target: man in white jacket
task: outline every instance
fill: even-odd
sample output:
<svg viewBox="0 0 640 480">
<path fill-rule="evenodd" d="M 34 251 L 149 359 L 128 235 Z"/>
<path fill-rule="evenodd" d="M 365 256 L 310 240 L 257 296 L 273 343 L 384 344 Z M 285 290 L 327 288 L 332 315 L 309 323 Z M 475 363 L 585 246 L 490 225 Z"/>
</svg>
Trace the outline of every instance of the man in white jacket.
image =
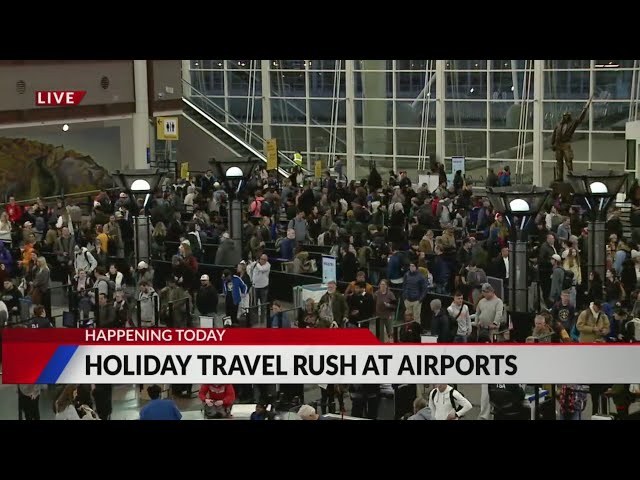
<svg viewBox="0 0 640 480">
<path fill-rule="evenodd" d="M 89 277 L 93 271 L 97 266 L 98 263 L 94 256 L 88 250 L 85 246 L 81 248 L 76 244 L 74 251 L 75 255 L 74 262 L 74 266 L 76 274 L 80 270 L 84 270 Z"/>
<path fill-rule="evenodd" d="M 456 420 L 462 417 L 472 409 L 472 404 L 458 391 L 449 385 L 445 384 L 437 384 L 434 389 L 430 392 L 429 399 L 429 406 L 433 420 Z"/>
</svg>

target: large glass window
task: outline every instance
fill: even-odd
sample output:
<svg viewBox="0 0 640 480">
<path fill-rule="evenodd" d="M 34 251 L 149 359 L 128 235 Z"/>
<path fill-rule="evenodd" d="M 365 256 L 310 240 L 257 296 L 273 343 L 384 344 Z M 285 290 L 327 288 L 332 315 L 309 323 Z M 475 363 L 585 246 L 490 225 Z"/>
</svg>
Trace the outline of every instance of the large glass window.
<svg viewBox="0 0 640 480">
<path fill-rule="evenodd" d="M 354 135 L 357 175 L 367 175 L 369 159 L 376 159 L 381 169 L 413 169 L 420 157 L 427 155 L 448 165 L 451 155 L 465 155 L 468 178 L 486 178 L 486 168 L 508 165 L 519 173 L 518 181 L 532 181 L 532 171 L 542 172 L 542 183 L 547 184 L 553 177 L 555 154 L 550 145 L 552 131 L 567 110 L 576 120 L 581 113 L 589 97 L 593 95 L 593 102 L 572 140 L 576 170 L 605 165 L 623 166 L 626 148 L 624 129 L 629 118 L 633 85 L 640 83 L 640 62 L 632 60 L 544 60 L 539 63 L 529 60 L 354 60 L 352 66 L 352 79 L 346 77 L 347 60 L 268 60 L 270 86 L 262 85 L 261 61 L 243 60 L 190 60 L 192 86 L 238 119 L 260 130 L 263 121 L 271 123 L 271 135 L 278 139 L 282 151 L 306 150 L 326 160 L 333 146 L 334 124 L 338 125 L 335 149 L 341 155 L 346 154 L 347 137 Z M 541 133 L 534 137 L 534 109 L 539 105 Z M 271 118 L 262 119 L 262 107 L 269 100 L 271 108 Z M 353 108 L 353 125 L 347 125 L 347 107 Z M 539 153 L 542 159 L 533 159 L 534 145 Z M 540 78 L 534 78 L 534 62 Z M 443 80 L 445 85 L 437 85 L 436 77 Z M 443 71 L 436 74 L 436 66 L 442 66 Z M 347 83 L 353 86 L 353 91 L 347 92 Z M 444 157 L 436 158 L 436 151 Z"/>
<path fill-rule="evenodd" d="M 580 99 L 588 99 L 590 90 L 590 71 L 547 71 L 544 75 L 544 91 L 545 99 L 571 100 Z"/>
<path fill-rule="evenodd" d="M 363 155 L 376 155 L 380 154 L 385 155 L 393 155 L 392 142 L 392 129 L 370 128 L 355 128 L 355 134 L 356 154 Z"/>
<path fill-rule="evenodd" d="M 271 71 L 270 74 L 272 95 L 283 97 L 300 96 L 304 97 L 306 95 L 305 84 L 305 73 L 302 71 L 286 71 Z"/>
<path fill-rule="evenodd" d="M 383 126 L 392 125 L 392 102 L 385 100 L 357 100 L 355 103 L 355 124 L 363 126 Z"/>
<path fill-rule="evenodd" d="M 304 99 L 294 98 L 290 99 L 272 99 L 271 104 L 271 109 L 272 123 L 283 124 L 306 124 L 306 103 Z"/>
<path fill-rule="evenodd" d="M 336 101 L 332 99 L 310 99 L 309 102 L 310 106 L 311 120 L 311 124 L 330 125 L 335 125 L 337 116 L 337 125 L 344 125 L 346 121 L 346 100 L 340 100 Z"/>
<path fill-rule="evenodd" d="M 485 131 L 471 131 L 449 130 L 445 130 L 445 153 L 447 157 L 456 156 L 475 157 L 486 158 L 487 150 L 487 140 Z"/>
<path fill-rule="evenodd" d="M 445 106 L 445 127 L 484 128 L 487 126 L 487 101 L 481 101 L 466 102 L 459 101 L 448 101 Z"/>
</svg>

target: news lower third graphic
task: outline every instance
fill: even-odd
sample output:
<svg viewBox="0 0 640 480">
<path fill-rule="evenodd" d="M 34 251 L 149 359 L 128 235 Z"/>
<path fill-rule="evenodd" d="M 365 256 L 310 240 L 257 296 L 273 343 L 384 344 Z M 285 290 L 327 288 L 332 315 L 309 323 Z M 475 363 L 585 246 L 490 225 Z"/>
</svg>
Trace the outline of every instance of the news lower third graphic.
<svg viewBox="0 0 640 480">
<path fill-rule="evenodd" d="M 457 384 L 516 383 L 540 384 L 549 383 L 638 383 L 640 379 L 640 348 L 632 344 L 584 344 L 562 345 L 520 344 L 382 344 L 366 329 L 291 330 L 223 329 L 126 329 L 44 330 L 16 329 L 5 331 L 3 337 L 3 384 L 138 383 L 268 383 L 289 384 L 312 383 L 362 384 L 397 383 L 452 383 Z"/>
</svg>

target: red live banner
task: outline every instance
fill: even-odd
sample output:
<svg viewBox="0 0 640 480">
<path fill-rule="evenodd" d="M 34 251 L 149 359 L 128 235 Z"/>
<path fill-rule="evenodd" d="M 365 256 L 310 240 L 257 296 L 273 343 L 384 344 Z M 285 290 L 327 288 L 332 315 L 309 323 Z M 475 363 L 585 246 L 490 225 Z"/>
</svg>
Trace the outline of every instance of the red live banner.
<svg viewBox="0 0 640 480">
<path fill-rule="evenodd" d="M 36 106 L 76 106 L 80 104 L 87 92 L 85 91 L 35 91 L 35 100 Z"/>
</svg>

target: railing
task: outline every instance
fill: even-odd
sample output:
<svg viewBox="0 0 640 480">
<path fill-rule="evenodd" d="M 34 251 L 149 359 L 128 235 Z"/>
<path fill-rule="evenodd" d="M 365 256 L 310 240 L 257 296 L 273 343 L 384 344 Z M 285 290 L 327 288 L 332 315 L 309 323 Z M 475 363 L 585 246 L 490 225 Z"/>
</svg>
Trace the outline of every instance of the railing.
<svg viewBox="0 0 640 480">
<path fill-rule="evenodd" d="M 214 119 L 222 123 L 235 134 L 240 134 L 242 142 L 248 135 L 251 147 L 258 151 L 261 157 L 266 141 L 263 137 L 259 135 L 254 131 L 250 127 L 234 117 L 228 112 L 183 79 L 183 91 L 191 91 L 191 95 L 186 99 L 195 103 L 198 107 L 202 109 Z M 296 166 L 296 163 L 282 152 L 278 151 L 278 156 L 287 167 L 291 167 Z M 304 169 L 302 173 L 311 173 Z"/>
<path fill-rule="evenodd" d="M 54 202 L 61 198 L 65 200 L 72 198 L 79 198 L 93 195 L 97 195 L 102 190 L 91 190 L 93 191 L 78 192 L 67 194 L 62 193 L 58 195 L 46 197 L 39 197 L 30 199 L 16 200 L 16 204 L 20 205 L 27 204 L 31 204 L 35 203 L 39 199 L 45 203 Z M 108 192 L 118 191 L 121 189 L 113 187 L 104 190 Z M 10 203 L 5 201 L 4 203 L 0 203 L 0 207 L 3 208 Z"/>
</svg>

